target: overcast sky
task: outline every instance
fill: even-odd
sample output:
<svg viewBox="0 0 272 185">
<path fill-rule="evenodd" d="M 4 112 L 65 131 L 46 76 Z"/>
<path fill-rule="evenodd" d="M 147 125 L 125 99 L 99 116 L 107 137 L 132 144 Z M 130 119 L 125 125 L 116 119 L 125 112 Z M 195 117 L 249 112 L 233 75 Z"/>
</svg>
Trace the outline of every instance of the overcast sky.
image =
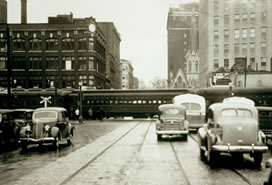
<svg viewBox="0 0 272 185">
<path fill-rule="evenodd" d="M 170 6 L 176 7 L 181 3 L 197 0 L 27 0 L 28 15 L 27 20 L 28 23 L 47 23 L 48 19 L 48 16 L 55 16 L 58 14 L 70 14 L 71 11 L 75 18 L 83 18 L 92 16 L 99 22 L 113 22 L 121 36 L 120 53 L 121 59 L 126 59 L 131 61 L 134 68 L 134 76 L 138 77 L 141 80 L 149 81 L 156 77 L 161 77 L 167 79 L 167 31 L 166 27 L 168 11 Z M 21 19 L 20 16 L 21 8 L 20 10 L 21 0 L 7 0 L 8 4 L 8 23 L 20 23 Z"/>
</svg>

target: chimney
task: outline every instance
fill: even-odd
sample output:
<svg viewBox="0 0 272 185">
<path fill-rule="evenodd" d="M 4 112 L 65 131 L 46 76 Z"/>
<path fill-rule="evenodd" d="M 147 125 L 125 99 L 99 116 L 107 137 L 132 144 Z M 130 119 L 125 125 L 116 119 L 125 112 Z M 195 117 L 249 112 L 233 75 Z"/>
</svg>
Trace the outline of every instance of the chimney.
<svg viewBox="0 0 272 185">
<path fill-rule="evenodd" d="M 26 24 L 27 22 L 27 0 L 21 0 L 21 22 L 22 24 Z"/>
</svg>

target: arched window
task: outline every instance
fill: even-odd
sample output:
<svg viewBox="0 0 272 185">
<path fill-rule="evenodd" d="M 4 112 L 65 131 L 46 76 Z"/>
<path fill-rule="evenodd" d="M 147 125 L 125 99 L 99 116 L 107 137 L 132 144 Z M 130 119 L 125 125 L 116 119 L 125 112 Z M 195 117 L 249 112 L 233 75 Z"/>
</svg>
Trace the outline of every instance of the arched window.
<svg viewBox="0 0 272 185">
<path fill-rule="evenodd" d="M 191 72 L 192 70 L 192 65 L 191 61 L 189 61 L 188 66 L 188 72 Z"/>
<path fill-rule="evenodd" d="M 198 72 L 199 70 L 199 63 L 196 59 L 195 66 L 195 71 Z"/>
<path fill-rule="evenodd" d="M 58 49 L 58 40 L 54 38 L 49 38 L 51 39 L 46 39 L 46 50 L 53 51 L 59 50 Z"/>
<path fill-rule="evenodd" d="M 75 48 L 75 43 L 73 38 L 64 38 L 62 41 L 62 50 L 74 50 Z"/>
<path fill-rule="evenodd" d="M 42 43 L 41 39 L 35 38 L 31 39 L 29 41 L 30 50 L 33 51 L 41 51 L 41 43 Z"/>
<path fill-rule="evenodd" d="M 87 38 L 80 38 L 78 41 L 78 50 L 87 50 L 88 48 L 88 43 Z"/>
<path fill-rule="evenodd" d="M 16 51 L 25 51 L 25 39 L 19 38 L 15 38 L 13 41 L 13 50 Z"/>
</svg>

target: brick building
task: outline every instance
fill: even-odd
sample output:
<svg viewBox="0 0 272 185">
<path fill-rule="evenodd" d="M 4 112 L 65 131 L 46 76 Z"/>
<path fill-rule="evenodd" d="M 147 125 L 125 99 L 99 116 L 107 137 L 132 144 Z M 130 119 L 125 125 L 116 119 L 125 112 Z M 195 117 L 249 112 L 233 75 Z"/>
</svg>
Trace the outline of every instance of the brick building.
<svg viewBox="0 0 272 185">
<path fill-rule="evenodd" d="M 6 0 L 0 0 L 0 23 L 7 23 L 7 4 Z"/>
</svg>

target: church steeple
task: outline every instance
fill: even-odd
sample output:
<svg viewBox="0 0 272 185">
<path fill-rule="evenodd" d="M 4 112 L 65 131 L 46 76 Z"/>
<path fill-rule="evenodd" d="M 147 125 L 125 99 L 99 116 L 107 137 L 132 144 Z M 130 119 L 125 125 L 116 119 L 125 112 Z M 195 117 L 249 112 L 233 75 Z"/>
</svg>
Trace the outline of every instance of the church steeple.
<svg viewBox="0 0 272 185">
<path fill-rule="evenodd" d="M 198 52 L 197 33 L 197 23 L 195 15 L 195 10 L 194 7 L 192 11 L 191 24 L 190 32 L 189 45 L 188 52 L 192 54 L 194 54 Z"/>
</svg>

